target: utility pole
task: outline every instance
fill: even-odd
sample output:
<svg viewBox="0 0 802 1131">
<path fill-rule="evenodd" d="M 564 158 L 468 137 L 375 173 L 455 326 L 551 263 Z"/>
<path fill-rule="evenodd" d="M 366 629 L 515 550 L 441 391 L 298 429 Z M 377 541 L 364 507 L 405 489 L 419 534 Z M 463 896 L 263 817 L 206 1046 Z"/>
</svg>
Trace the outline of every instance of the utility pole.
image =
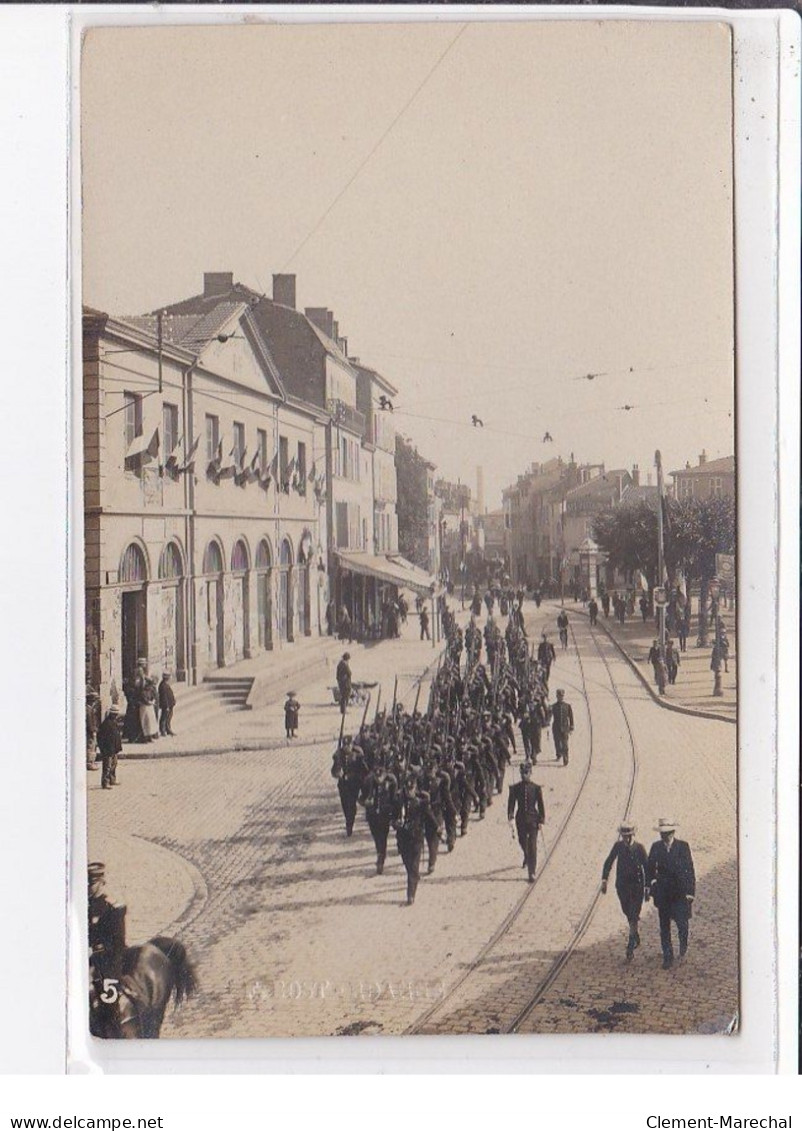
<svg viewBox="0 0 802 1131">
<path fill-rule="evenodd" d="M 157 347 L 158 369 L 158 392 L 162 395 L 163 389 L 163 311 L 157 312 Z"/>
<path fill-rule="evenodd" d="M 655 453 L 655 464 L 657 471 L 658 503 L 657 517 L 658 529 L 658 572 L 657 587 L 663 587 L 664 569 L 664 541 L 663 518 L 663 476 L 661 454 L 658 449 Z M 660 661 L 665 661 L 665 605 L 661 603 L 657 607 L 659 638 Z"/>
</svg>

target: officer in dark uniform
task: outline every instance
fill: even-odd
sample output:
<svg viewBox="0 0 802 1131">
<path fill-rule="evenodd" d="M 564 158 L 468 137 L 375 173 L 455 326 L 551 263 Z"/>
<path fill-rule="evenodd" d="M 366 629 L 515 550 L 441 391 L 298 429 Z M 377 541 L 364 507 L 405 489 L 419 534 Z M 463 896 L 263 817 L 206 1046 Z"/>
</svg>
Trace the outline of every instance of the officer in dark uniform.
<svg viewBox="0 0 802 1131">
<path fill-rule="evenodd" d="M 556 653 L 553 644 L 549 641 L 546 633 L 542 633 L 542 638 L 538 646 L 537 658 L 539 663 L 543 666 L 545 674 L 545 681 L 548 683 L 552 663 L 556 661 Z"/>
<path fill-rule="evenodd" d="M 616 863 L 616 890 L 622 910 L 629 924 L 629 936 L 626 951 L 626 958 L 628 962 L 632 960 L 634 950 L 640 945 L 639 920 L 646 891 L 646 878 L 647 858 L 644 846 L 634 840 L 635 825 L 630 822 L 624 822 L 619 827 L 619 840 L 614 844 L 603 865 L 601 891 L 605 895 L 609 877 L 613 864 Z"/>
<path fill-rule="evenodd" d="M 671 934 L 671 921 L 677 924 L 680 960 L 684 959 L 688 946 L 689 923 L 695 892 L 695 871 L 690 848 L 687 842 L 675 839 L 676 822 L 661 817 L 655 830 L 659 832 L 661 838 L 651 846 L 647 866 L 647 880 L 648 890 L 658 911 L 664 970 L 673 966 L 674 956 Z"/>
<path fill-rule="evenodd" d="M 568 764 L 568 752 L 569 735 L 574 731 L 574 720 L 571 706 L 564 699 L 565 693 L 563 689 L 558 689 L 556 693 L 556 701 L 550 708 L 552 723 L 552 734 L 555 745 L 556 757 L 558 761 L 562 758 L 564 766 Z"/>
<path fill-rule="evenodd" d="M 517 831 L 518 839 L 524 855 L 523 866 L 528 868 L 528 881 L 534 884 L 537 860 L 537 837 L 540 826 L 545 823 L 545 810 L 543 796 L 541 787 L 531 781 L 531 763 L 525 762 L 520 765 L 521 781 L 510 787 L 508 803 L 508 819 L 511 829 L 514 820 Z"/>
<path fill-rule="evenodd" d="M 364 776 L 364 767 L 361 756 L 363 751 L 354 745 L 350 736 L 346 736 L 333 757 L 331 775 L 336 779 L 346 826 L 346 837 L 352 835 L 357 809 L 357 804 Z"/>
<path fill-rule="evenodd" d="M 120 904 L 114 904 L 105 893 L 106 875 L 105 865 L 97 862 L 88 866 L 89 896 L 89 980 L 102 986 L 105 978 L 120 978 L 122 967 L 122 953 L 126 946 L 126 908 Z"/>
<path fill-rule="evenodd" d="M 416 773 L 409 773 L 404 788 L 398 803 L 394 823 L 396 829 L 398 850 L 404 864 L 407 875 L 407 905 L 413 905 L 420 877 L 420 866 L 424 840 L 424 825 L 427 819 L 433 817 L 429 803 L 428 796 L 419 792 Z"/>
</svg>

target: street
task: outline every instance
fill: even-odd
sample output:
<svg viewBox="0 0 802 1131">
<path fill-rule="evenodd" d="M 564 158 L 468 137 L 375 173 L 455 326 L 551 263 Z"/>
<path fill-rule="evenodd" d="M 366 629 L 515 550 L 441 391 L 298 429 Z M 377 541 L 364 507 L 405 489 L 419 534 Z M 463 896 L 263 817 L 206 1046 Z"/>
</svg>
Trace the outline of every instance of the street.
<svg viewBox="0 0 802 1131">
<path fill-rule="evenodd" d="M 298 691 L 303 705 L 299 739 L 280 748 L 232 750 L 225 736 L 233 715 L 220 720 L 220 753 L 120 762 L 119 788 L 104 794 L 93 780 L 89 798 L 90 859 L 106 860 L 110 886 L 127 902 L 130 943 L 158 933 L 180 936 L 197 968 L 201 992 L 166 1019 L 162 1037 L 305 1036 L 360 1034 L 530 1032 L 714 1033 L 727 1031 L 738 1019 L 736 817 L 736 728 L 728 722 L 665 710 L 656 704 L 607 635 L 569 607 L 572 639 L 552 670 L 550 688 L 564 687 L 576 719 L 569 766 L 558 765 L 549 739 L 532 777 L 543 786 L 547 816 L 534 886 L 525 884 L 517 842 L 511 840 L 506 818 L 506 786 L 516 779 L 521 742 L 504 787 L 482 822 L 476 814 L 451 855 L 442 849 L 434 875 L 423 877 L 416 904 L 405 906 L 405 875 L 392 838 L 384 875 L 376 876 L 374 849 L 363 814 L 348 840 L 330 765 L 340 718 L 323 679 Z M 646 904 L 635 961 L 625 965 L 626 926 L 612 884 L 606 896 L 598 896 L 601 867 L 623 817 L 631 816 L 648 851 L 657 817 L 675 817 L 694 854 L 698 883 L 687 963 L 662 971 L 656 913 Z M 387 698 L 399 673 L 399 696 L 411 710 L 415 679 L 433 661 L 433 648 L 410 637 L 360 651 L 354 677 L 380 680 Z M 546 628 L 554 637 L 558 604 L 525 602 L 530 641 Z M 331 738 L 304 741 L 305 717 L 330 721 Z M 261 727 L 274 734 L 281 703 L 249 723 L 254 743 Z M 350 709 L 347 730 L 357 730 L 362 711 Z"/>
</svg>

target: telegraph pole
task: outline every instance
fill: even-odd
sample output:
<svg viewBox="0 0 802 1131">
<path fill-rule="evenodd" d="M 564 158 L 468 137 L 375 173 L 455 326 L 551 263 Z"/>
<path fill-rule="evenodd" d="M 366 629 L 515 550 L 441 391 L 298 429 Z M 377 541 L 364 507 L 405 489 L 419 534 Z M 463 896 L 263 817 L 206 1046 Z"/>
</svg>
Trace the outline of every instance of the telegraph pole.
<svg viewBox="0 0 802 1131">
<path fill-rule="evenodd" d="M 663 587 L 664 569 L 664 540 L 663 517 L 663 476 L 661 454 L 658 449 L 655 453 L 655 464 L 657 471 L 658 503 L 657 517 L 658 529 L 658 570 L 657 588 Z M 665 661 L 665 606 L 662 602 L 657 607 L 659 636 L 659 647 L 661 660 Z"/>
</svg>

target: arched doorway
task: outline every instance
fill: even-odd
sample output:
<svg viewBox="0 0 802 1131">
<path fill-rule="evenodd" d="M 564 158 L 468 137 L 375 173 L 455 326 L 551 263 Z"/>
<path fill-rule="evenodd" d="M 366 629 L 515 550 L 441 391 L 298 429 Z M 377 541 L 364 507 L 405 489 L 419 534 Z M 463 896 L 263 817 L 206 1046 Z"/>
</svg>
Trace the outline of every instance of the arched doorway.
<svg viewBox="0 0 802 1131">
<path fill-rule="evenodd" d="M 164 548 L 160 559 L 158 576 L 161 583 L 161 607 L 162 647 L 165 669 L 173 672 L 175 679 L 180 681 L 186 679 L 185 651 L 184 642 L 185 630 L 183 577 L 184 573 L 182 553 L 176 543 L 170 541 Z"/>
<path fill-rule="evenodd" d="M 203 561 L 204 587 L 204 617 L 206 633 L 206 649 L 209 667 L 223 667 L 225 662 L 223 611 L 223 559 L 220 546 L 215 540 L 207 545 Z"/>
<path fill-rule="evenodd" d="M 232 573 L 231 608 L 234 650 L 237 661 L 249 654 L 249 612 L 248 575 L 250 564 L 248 549 L 244 541 L 240 539 L 235 542 L 232 552 L 231 569 Z"/>
<path fill-rule="evenodd" d="M 124 684 L 134 679 L 138 659 L 148 655 L 147 628 L 147 601 L 146 586 L 148 579 L 148 568 L 144 552 L 138 544 L 130 543 L 122 555 L 119 574 L 119 580 L 122 587 L 121 646 L 122 675 Z"/>
<path fill-rule="evenodd" d="M 298 597 L 298 622 L 300 632 L 307 636 L 311 635 L 311 601 L 310 564 L 312 556 L 313 541 L 310 533 L 305 531 L 299 546 L 296 584 Z"/>
<path fill-rule="evenodd" d="M 268 539 L 262 539 L 258 545 L 256 555 L 258 640 L 259 647 L 264 650 L 269 650 L 273 648 L 272 627 L 272 555 Z"/>
<path fill-rule="evenodd" d="M 282 641 L 290 642 L 294 641 L 294 633 L 292 599 L 292 575 L 293 555 L 290 540 L 285 538 L 281 543 L 279 559 L 279 583 L 278 606 L 279 632 Z"/>
</svg>

